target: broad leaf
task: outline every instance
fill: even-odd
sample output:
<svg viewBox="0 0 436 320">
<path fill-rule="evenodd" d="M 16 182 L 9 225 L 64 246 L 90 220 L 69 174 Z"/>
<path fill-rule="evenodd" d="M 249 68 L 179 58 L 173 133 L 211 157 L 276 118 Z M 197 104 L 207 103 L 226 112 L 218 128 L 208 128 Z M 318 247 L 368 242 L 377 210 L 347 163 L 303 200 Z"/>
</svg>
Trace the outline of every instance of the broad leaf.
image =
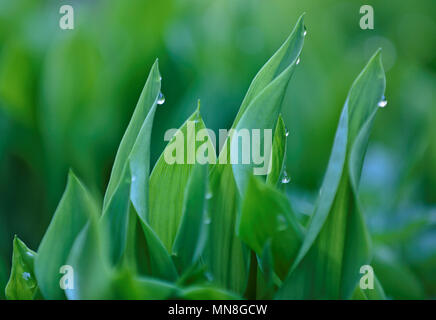
<svg viewBox="0 0 436 320">
<path fill-rule="evenodd" d="M 161 78 L 156 61 L 152 68 L 126 132 L 120 144 L 111 174 L 111 178 L 106 192 L 102 223 L 111 235 L 110 240 L 111 262 L 115 264 L 120 262 L 128 247 L 133 251 L 135 246 L 135 229 L 129 226 L 129 221 L 135 225 L 135 219 L 132 215 L 137 214 L 146 238 L 147 251 L 153 274 L 164 278 L 175 279 L 175 270 L 168 254 L 164 249 L 160 241 L 149 225 L 147 219 L 149 203 L 149 182 L 151 133 L 155 112 L 160 96 Z"/>
<path fill-rule="evenodd" d="M 245 246 L 235 235 L 235 229 L 240 203 L 240 197 L 233 173 L 233 169 L 238 170 L 236 166 L 232 169 L 230 162 L 230 138 L 228 138 L 219 156 L 219 163 L 215 165 L 210 175 L 212 196 L 209 202 L 209 211 L 211 219 L 210 233 L 207 259 L 207 263 L 214 278 L 220 285 L 239 293 L 243 293 L 247 284 L 249 265 L 249 252 Z M 303 44 L 305 29 L 302 17 L 300 17 L 293 31 L 283 44 L 262 68 L 252 81 L 232 126 L 235 129 L 250 107 L 255 112 L 264 113 L 268 115 L 266 122 L 262 119 L 260 123 L 252 123 L 256 120 L 249 117 L 244 120 L 244 124 L 248 128 L 272 128 L 276 121 L 281 104 L 280 98 L 286 90 L 292 67 L 300 54 Z M 262 110 L 258 110 L 261 102 L 266 100 L 268 93 L 276 100 L 274 106 L 269 100 L 264 103 Z M 238 175 L 241 186 L 246 179 L 242 172 Z M 271 92 L 272 87 L 278 88 L 281 92 Z"/>
<path fill-rule="evenodd" d="M 241 214 L 238 227 L 238 236 L 260 257 L 267 255 L 271 255 L 273 260 L 272 262 L 278 275 L 283 278 L 297 254 L 303 239 L 303 232 L 285 195 L 266 184 L 262 183 L 259 179 L 252 176 L 249 181 L 243 202 Z M 271 252 L 265 252 L 265 247 L 267 244 Z"/>
<path fill-rule="evenodd" d="M 111 176 L 106 191 L 104 200 L 103 211 L 105 211 L 109 203 L 117 188 L 119 183 L 122 179 L 127 160 L 137 139 L 138 135 L 149 112 L 156 103 L 160 93 L 161 87 L 161 78 L 158 67 L 158 62 L 157 60 L 153 65 L 147 80 L 143 89 L 136 107 L 119 147 L 117 153 L 111 173 Z"/>
<path fill-rule="evenodd" d="M 97 221 L 97 217 L 91 217 L 86 225 L 76 239 L 70 253 L 68 259 L 68 263 L 74 270 L 74 276 L 73 281 L 74 285 L 72 289 L 66 289 L 65 292 L 68 299 L 75 300 L 100 299 L 111 299 L 113 295 L 111 287 L 113 278 L 113 272 L 110 266 L 109 253 L 109 249 L 107 239 L 107 235 L 105 231 Z"/>
<path fill-rule="evenodd" d="M 309 298 L 328 299 L 350 298 L 356 286 L 359 276 L 359 270 L 361 266 L 370 262 L 371 254 L 370 240 L 365 224 L 357 193 L 361 170 L 371 126 L 380 101 L 382 101 L 385 87 L 385 78 L 379 51 L 370 60 L 367 65 L 352 85 L 342 112 L 328 166 L 313 215 L 312 215 L 304 241 L 288 277 L 276 296 L 282 299 L 294 298 L 301 299 Z"/>
<path fill-rule="evenodd" d="M 244 292 L 247 284 L 249 264 L 249 250 L 236 235 L 236 222 L 240 204 L 240 200 L 238 196 L 238 192 L 230 164 L 226 165 L 215 165 L 210 175 L 210 185 L 211 197 L 208 202 L 208 209 L 211 222 L 209 232 L 209 238 L 205 258 L 207 264 L 215 282 L 219 285 L 240 294 Z"/>
<path fill-rule="evenodd" d="M 88 192 L 70 170 L 68 177 L 67 187 L 49 226 L 42 240 L 38 250 L 38 254 L 35 260 L 35 272 L 41 292 L 46 299 L 61 299 L 65 298 L 64 292 L 60 287 L 59 280 L 61 276 L 60 269 L 62 266 L 67 264 L 67 259 L 74 241 L 79 233 L 85 225 L 90 215 L 95 214 L 97 209 L 91 197 Z"/>
<path fill-rule="evenodd" d="M 209 136 L 204 137 L 204 140 L 196 141 L 196 135 L 200 130 L 206 129 L 198 109 L 174 135 L 156 163 L 150 178 L 150 208 L 147 220 L 151 227 L 161 240 L 168 252 L 171 252 L 183 213 L 184 193 L 179 191 L 187 189 L 189 178 L 195 162 L 197 152 L 204 149 L 209 150 L 207 156 L 211 162 L 215 161 L 215 152 Z"/>
<path fill-rule="evenodd" d="M 205 200 L 207 184 L 207 165 L 203 165 L 197 164 L 192 171 L 185 193 L 182 219 L 173 244 L 172 253 L 178 265 L 180 270 L 186 270 L 197 262 L 204 248 L 206 239 L 206 215 Z"/>
</svg>

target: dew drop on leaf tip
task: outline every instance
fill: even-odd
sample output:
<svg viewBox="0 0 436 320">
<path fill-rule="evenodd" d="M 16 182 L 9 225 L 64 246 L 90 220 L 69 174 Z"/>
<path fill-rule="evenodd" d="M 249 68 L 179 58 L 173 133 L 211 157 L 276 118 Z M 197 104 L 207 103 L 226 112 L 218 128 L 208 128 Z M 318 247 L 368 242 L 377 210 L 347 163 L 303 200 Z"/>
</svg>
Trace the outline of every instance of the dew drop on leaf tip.
<svg viewBox="0 0 436 320">
<path fill-rule="evenodd" d="M 157 100 L 157 104 L 162 105 L 165 101 L 165 96 L 160 92 Z"/>
<path fill-rule="evenodd" d="M 286 169 L 283 173 L 282 180 L 281 178 L 281 183 L 286 184 L 288 184 L 290 181 L 291 180 L 286 171 Z"/>
<path fill-rule="evenodd" d="M 378 102 L 378 107 L 384 108 L 387 104 L 387 100 L 386 100 L 385 96 L 383 96 L 381 101 Z"/>
</svg>

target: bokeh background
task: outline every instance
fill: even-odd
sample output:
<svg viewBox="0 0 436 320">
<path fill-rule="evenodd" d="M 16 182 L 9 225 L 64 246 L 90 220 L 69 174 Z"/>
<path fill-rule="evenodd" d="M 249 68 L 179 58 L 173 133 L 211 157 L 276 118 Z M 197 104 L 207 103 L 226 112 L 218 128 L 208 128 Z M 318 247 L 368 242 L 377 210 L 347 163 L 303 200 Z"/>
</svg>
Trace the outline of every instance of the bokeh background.
<svg viewBox="0 0 436 320">
<path fill-rule="evenodd" d="M 436 85 L 436 11 L 434 0 L 409 1 L 273 0 L 100 0 L 0 0 L 0 298 L 9 273 L 13 235 L 17 234 L 32 248 L 36 250 L 64 189 L 68 168 L 72 168 L 97 197 L 101 199 L 120 139 L 132 113 L 153 61 L 159 57 L 166 103 L 157 110 L 152 139 L 152 161 L 156 160 L 164 146 L 163 136 L 166 129 L 177 127 L 195 110 L 197 99 L 201 99 L 201 113 L 209 129 L 229 128 L 252 78 L 288 35 L 301 13 L 306 12 L 305 22 L 308 31 L 300 63 L 286 95 L 287 108 L 282 112 L 290 133 L 288 141 L 287 170 L 291 178 L 286 190 L 296 210 L 310 215 L 328 159 L 340 111 L 352 82 L 376 49 L 381 46 L 387 79 L 386 96 L 389 104 L 377 115 L 364 169 L 361 190 L 364 207 L 374 240 L 379 263 L 375 267 L 385 287 L 399 287 L 397 291 L 387 290 L 390 297 L 436 298 L 436 106 L 434 96 Z M 71 4 L 75 11 L 75 30 L 59 29 L 59 9 L 62 4 Z M 361 30 L 359 8 L 365 4 L 373 5 L 375 15 L 375 30 Z"/>
</svg>

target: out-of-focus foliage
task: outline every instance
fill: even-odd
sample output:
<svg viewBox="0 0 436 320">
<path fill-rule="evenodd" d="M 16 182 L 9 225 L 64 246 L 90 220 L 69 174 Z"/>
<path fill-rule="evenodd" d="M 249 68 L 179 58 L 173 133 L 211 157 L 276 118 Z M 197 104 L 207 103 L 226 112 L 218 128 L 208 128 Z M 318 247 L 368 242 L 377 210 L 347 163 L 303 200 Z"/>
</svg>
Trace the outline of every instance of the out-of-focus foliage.
<svg viewBox="0 0 436 320">
<path fill-rule="evenodd" d="M 434 98 L 435 78 L 435 22 L 432 14 L 433 0 L 420 1 L 412 4 L 407 1 L 369 1 L 375 11 L 375 30 L 361 30 L 358 24 L 360 3 L 352 1 L 276 1 L 226 0 L 222 1 L 182 0 L 146 1 L 140 0 L 74 1 L 75 31 L 63 31 L 58 28 L 60 1 L 24 0 L 1 0 L 0 5 L 0 287 L 4 287 L 11 267 L 12 239 L 15 232 L 32 248 L 37 248 L 63 191 L 69 166 L 79 174 L 95 198 L 102 199 L 119 141 L 131 115 L 150 65 L 159 56 L 166 104 L 156 111 L 151 145 L 151 168 L 164 147 L 163 135 L 166 129 L 180 126 L 192 111 L 192 106 L 199 97 L 202 101 L 201 114 L 208 127 L 214 129 L 230 127 L 250 80 L 277 45 L 286 35 L 301 12 L 307 12 L 305 20 L 309 27 L 301 60 L 284 100 L 288 107 L 281 111 L 290 133 L 287 140 L 286 166 L 292 181 L 285 187 L 296 214 L 306 220 L 313 211 L 314 199 L 323 177 L 343 101 L 354 77 L 376 48 L 382 47 L 387 81 L 386 96 L 389 104 L 376 118 L 361 181 L 360 195 L 376 250 L 382 258 L 373 262 L 377 273 L 386 273 L 388 264 L 395 264 L 398 269 L 395 274 L 407 275 L 413 297 L 434 297 L 436 293 L 436 191 L 436 111 Z M 393 279 L 384 282 L 379 277 L 388 297 L 404 298 L 404 288 L 397 288 Z M 189 292 L 192 296 L 208 290 Z"/>
</svg>

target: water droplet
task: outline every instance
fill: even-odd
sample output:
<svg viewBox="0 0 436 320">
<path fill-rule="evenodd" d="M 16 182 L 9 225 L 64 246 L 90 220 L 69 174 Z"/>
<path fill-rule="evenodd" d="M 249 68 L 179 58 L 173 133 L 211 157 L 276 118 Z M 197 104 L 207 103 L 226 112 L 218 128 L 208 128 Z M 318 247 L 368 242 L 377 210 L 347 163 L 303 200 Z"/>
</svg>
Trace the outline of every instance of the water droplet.
<svg viewBox="0 0 436 320">
<path fill-rule="evenodd" d="M 132 182 L 136 181 L 136 176 L 132 176 L 131 181 L 132 179 Z"/>
<path fill-rule="evenodd" d="M 286 127 L 285 131 L 285 135 L 286 137 L 289 136 L 289 131 Z"/>
<path fill-rule="evenodd" d="M 303 37 L 304 36 L 308 35 L 307 34 L 307 30 L 305 26 L 304 27 Z"/>
<path fill-rule="evenodd" d="M 214 195 L 210 192 L 207 192 L 205 196 L 206 199 L 211 199 L 213 196 Z"/>
<path fill-rule="evenodd" d="M 286 170 L 284 170 L 283 175 L 281 181 L 284 185 L 285 184 L 289 183 L 291 179 L 290 178 L 288 175 Z"/>
<path fill-rule="evenodd" d="M 381 101 L 378 102 L 378 107 L 384 108 L 387 104 L 387 100 L 386 100 L 385 96 L 383 96 Z"/>
<path fill-rule="evenodd" d="M 162 105 L 165 101 L 165 96 L 160 92 L 158 97 L 157 104 Z"/>
<path fill-rule="evenodd" d="M 24 280 L 29 280 L 31 277 L 30 273 L 26 272 L 23 272 L 22 276 Z"/>
<path fill-rule="evenodd" d="M 298 57 L 296 63 L 297 66 L 300 62 L 300 57 Z"/>
</svg>

